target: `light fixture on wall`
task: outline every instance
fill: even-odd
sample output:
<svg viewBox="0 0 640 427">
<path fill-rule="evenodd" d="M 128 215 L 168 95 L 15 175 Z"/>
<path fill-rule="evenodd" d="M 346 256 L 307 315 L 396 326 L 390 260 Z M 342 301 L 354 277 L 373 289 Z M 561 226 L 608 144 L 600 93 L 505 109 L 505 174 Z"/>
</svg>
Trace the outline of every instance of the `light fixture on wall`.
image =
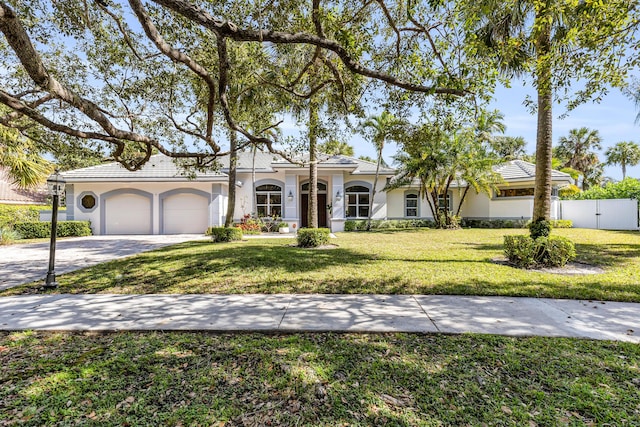
<svg viewBox="0 0 640 427">
<path fill-rule="evenodd" d="M 293 202 L 294 196 L 291 190 L 290 190 L 287 196 L 287 200 L 291 202 L 292 200 Z"/>
<path fill-rule="evenodd" d="M 242 187 L 244 183 L 242 183 L 244 182 L 239 180 L 237 181 L 236 182 L 236 186 L 238 187 Z"/>
<path fill-rule="evenodd" d="M 342 199 L 342 195 L 340 191 L 341 190 L 338 190 L 335 196 L 336 201 L 340 201 Z"/>
</svg>

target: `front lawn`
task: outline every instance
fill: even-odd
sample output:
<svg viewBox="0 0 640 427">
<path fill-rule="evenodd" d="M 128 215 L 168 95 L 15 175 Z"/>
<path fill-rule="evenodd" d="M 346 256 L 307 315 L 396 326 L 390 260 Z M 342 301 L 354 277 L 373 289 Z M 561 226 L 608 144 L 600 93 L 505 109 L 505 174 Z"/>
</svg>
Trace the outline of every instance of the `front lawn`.
<svg viewBox="0 0 640 427">
<path fill-rule="evenodd" d="M 521 270 L 496 263 L 492 260 L 502 256 L 503 235 L 525 233 L 525 230 L 501 230 L 467 229 L 463 230 L 422 230 L 362 233 L 341 233 L 331 241 L 338 248 L 314 250 L 293 247 L 294 240 L 270 239 L 257 239 L 234 243 L 216 244 L 204 241 L 186 243 L 58 276 L 60 293 L 336 293 L 500 295 L 629 301 L 640 302 L 640 233 L 577 229 L 556 229 L 553 233 L 569 238 L 577 244 L 578 260 L 602 267 L 605 274 L 572 276 Z M 40 283 L 4 291 L 0 295 L 34 292 Z"/>
<path fill-rule="evenodd" d="M 108 334 L 4 332 L 0 333 L 0 425 L 90 425 L 111 426 L 136 425 L 267 426 L 373 426 L 502 425 L 517 426 L 602 425 L 640 425 L 640 346 L 626 343 L 550 338 L 517 338 L 465 335 L 457 336 L 410 334 L 297 334 L 285 335 L 134 332 Z"/>
</svg>

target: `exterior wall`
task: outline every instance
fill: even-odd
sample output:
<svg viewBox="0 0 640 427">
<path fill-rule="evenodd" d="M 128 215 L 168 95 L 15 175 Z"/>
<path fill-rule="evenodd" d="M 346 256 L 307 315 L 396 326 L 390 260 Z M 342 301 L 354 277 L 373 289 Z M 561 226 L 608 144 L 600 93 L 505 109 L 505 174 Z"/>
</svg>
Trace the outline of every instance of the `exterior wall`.
<svg viewBox="0 0 640 427">
<path fill-rule="evenodd" d="M 255 187 L 267 182 L 282 186 L 283 190 L 282 220 L 290 224 L 290 230 L 299 228 L 301 213 L 301 187 L 303 183 L 307 182 L 309 173 L 308 168 L 297 168 L 295 169 L 286 169 L 273 173 L 257 173 Z M 356 181 L 372 188 L 374 176 L 355 176 L 341 170 L 327 170 L 319 169 L 317 180 L 327 184 L 327 203 L 329 208 L 327 214 L 328 222 L 332 231 L 343 231 L 346 218 L 346 205 L 345 188 Z M 253 194 L 253 184 L 251 173 L 242 173 L 237 175 L 237 180 L 242 182 L 242 187 L 236 187 L 236 201 L 234 222 L 239 222 L 245 214 L 254 214 L 256 210 Z M 381 176 L 378 181 L 373 208 L 373 219 L 383 219 L 387 217 L 387 208 L 389 204 L 387 200 L 387 193 L 383 190 L 386 183 L 386 177 Z"/>
<path fill-rule="evenodd" d="M 460 212 L 461 217 L 471 219 L 530 219 L 533 211 L 533 196 L 502 198 L 490 197 L 484 193 L 477 194 L 474 190 L 469 190 L 466 196 Z M 405 205 L 405 194 L 412 189 L 400 188 L 387 192 L 387 210 L 389 219 L 411 219 L 411 217 L 405 217 L 404 209 Z M 419 199 L 419 205 L 418 218 L 431 219 L 432 215 L 426 199 Z M 464 189 L 455 188 L 449 192 L 453 202 L 453 213 L 457 211 Z M 560 218 L 559 201 L 555 196 L 552 200 L 551 213 L 551 220 Z"/>
<path fill-rule="evenodd" d="M 214 197 L 211 182 L 194 182 L 186 182 L 124 183 L 117 182 L 113 183 L 73 183 L 73 205 L 67 201 L 68 210 L 72 213 L 74 220 L 87 220 L 91 222 L 91 227 L 94 234 L 101 234 L 105 228 L 102 216 L 104 212 L 104 197 L 107 193 L 116 194 L 120 191 L 139 191 L 151 194 L 152 206 L 152 234 L 160 234 L 162 221 L 160 195 L 173 190 L 183 190 L 201 193 L 212 194 L 212 201 L 210 205 L 212 208 L 216 201 L 221 202 Z M 94 195 L 97 203 L 93 208 L 89 209 L 82 208 L 81 199 L 86 194 Z M 221 225 L 220 216 L 214 216 L 211 208 L 209 220 L 209 225 Z"/>
</svg>

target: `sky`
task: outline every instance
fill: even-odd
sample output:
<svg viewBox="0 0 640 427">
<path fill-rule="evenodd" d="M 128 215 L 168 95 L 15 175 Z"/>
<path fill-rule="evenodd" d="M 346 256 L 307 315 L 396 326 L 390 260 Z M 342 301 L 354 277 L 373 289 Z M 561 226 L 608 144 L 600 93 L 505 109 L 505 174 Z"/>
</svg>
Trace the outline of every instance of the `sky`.
<svg viewBox="0 0 640 427">
<path fill-rule="evenodd" d="M 598 131 L 602 139 L 602 149 L 597 152 L 602 162 L 606 161 L 605 152 L 607 148 L 621 141 L 633 141 L 640 144 L 640 124 L 635 124 L 636 115 L 640 112 L 636 108 L 634 102 L 621 93 L 619 89 L 612 89 L 599 104 L 590 102 L 579 106 L 562 119 L 560 117 L 565 111 L 561 105 L 554 104 L 553 144 L 556 145 L 560 137 L 567 136 L 570 130 L 585 127 Z M 504 114 L 504 122 L 507 128 L 505 134 L 509 136 L 523 136 L 527 142 L 527 152 L 531 154 L 535 151 L 537 117 L 529 112 L 523 103 L 528 94 L 535 99 L 534 89 L 530 85 L 524 86 L 516 81 L 510 88 L 501 87 L 497 89 L 489 109 L 499 109 Z M 373 145 L 355 134 L 350 144 L 354 146 L 356 156 L 365 155 L 375 158 L 376 154 Z M 621 167 L 617 165 L 605 166 L 605 176 L 618 180 L 622 179 Z M 392 143 L 388 143 L 383 153 L 385 159 L 389 164 L 397 151 L 397 146 Z M 633 167 L 627 167 L 627 175 L 636 178 L 640 178 L 640 165 Z"/>
</svg>

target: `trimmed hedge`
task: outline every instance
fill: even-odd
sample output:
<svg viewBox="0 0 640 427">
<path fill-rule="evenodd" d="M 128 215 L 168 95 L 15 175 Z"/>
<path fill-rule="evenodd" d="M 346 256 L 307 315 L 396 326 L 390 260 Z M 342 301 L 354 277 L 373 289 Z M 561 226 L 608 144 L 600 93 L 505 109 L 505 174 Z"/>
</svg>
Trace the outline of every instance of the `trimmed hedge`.
<svg viewBox="0 0 640 427">
<path fill-rule="evenodd" d="M 512 228 L 526 228 L 531 222 L 530 220 L 520 219 L 463 219 L 459 222 L 461 226 L 467 228 L 484 228 L 489 229 Z M 372 220 L 371 229 L 399 229 L 422 228 L 435 228 L 435 224 L 432 220 L 422 219 L 415 219 L 413 220 Z M 344 231 L 365 231 L 367 220 L 346 220 Z M 553 220 L 549 222 L 553 228 L 572 228 L 572 220 Z"/>
<path fill-rule="evenodd" d="M 495 229 L 506 228 L 523 228 L 527 226 L 528 220 L 520 219 L 488 219 L 484 220 L 478 219 L 461 219 L 461 226 L 467 228 Z"/>
<path fill-rule="evenodd" d="M 13 229 L 20 234 L 23 239 L 48 238 L 51 234 L 51 222 L 37 221 L 39 222 L 16 222 Z M 92 234 L 89 221 L 59 221 L 57 224 L 57 237 L 71 237 L 88 236 Z"/>
<path fill-rule="evenodd" d="M 224 227 L 209 227 L 206 231 L 205 235 L 211 236 L 213 242 L 226 242 L 237 241 L 242 240 L 243 236 L 243 230 L 238 227 L 232 227 L 228 228 Z"/>
<path fill-rule="evenodd" d="M 48 206 L 33 206 L 0 204 L 0 228 L 13 228 L 14 224 L 18 222 L 38 222 L 39 220 L 40 211 L 48 209 Z"/>
<path fill-rule="evenodd" d="M 560 267 L 565 265 L 576 257 L 575 245 L 569 240 L 563 237 L 558 236 L 540 237 L 534 240 L 530 236 L 522 235 L 516 235 L 514 236 L 504 236 L 504 251 L 505 255 L 510 262 L 520 268 L 551 267 Z"/>
<path fill-rule="evenodd" d="M 419 220 L 372 220 L 371 225 L 371 229 L 403 229 L 427 227 L 434 227 L 435 223 L 430 220 Z M 344 231 L 362 231 L 366 230 L 367 220 L 346 220 Z"/>
<path fill-rule="evenodd" d="M 327 228 L 319 228 L 315 229 L 307 228 L 300 228 L 297 234 L 297 242 L 299 247 L 308 248 L 318 247 L 322 245 L 328 244 L 329 240 L 330 230 Z"/>
</svg>

